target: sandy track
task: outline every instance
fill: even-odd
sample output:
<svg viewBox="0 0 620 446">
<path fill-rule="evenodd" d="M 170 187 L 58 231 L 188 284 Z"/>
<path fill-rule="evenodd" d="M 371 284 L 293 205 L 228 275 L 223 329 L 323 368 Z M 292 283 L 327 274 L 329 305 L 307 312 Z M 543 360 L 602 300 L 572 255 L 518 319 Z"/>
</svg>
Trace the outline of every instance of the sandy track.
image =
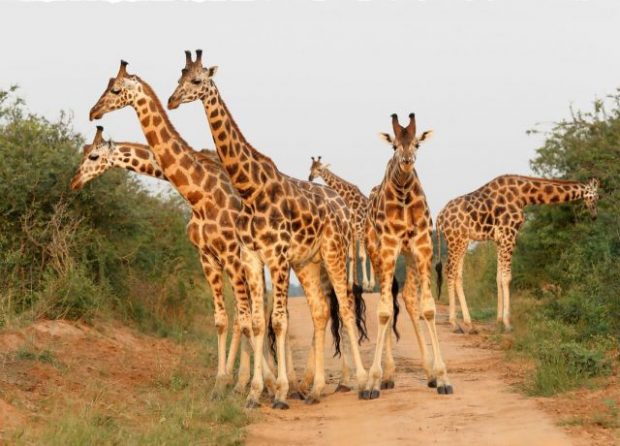
<svg viewBox="0 0 620 446">
<path fill-rule="evenodd" d="M 477 337 L 452 334 L 447 326 L 445 315 L 440 315 L 439 333 L 444 356 L 455 391 L 454 395 L 443 396 L 426 387 L 411 323 L 403 305 L 399 327 L 402 336 L 395 348 L 397 370 L 395 390 L 382 391 L 380 399 L 371 401 L 359 401 L 355 392 L 333 394 L 339 374 L 339 362 L 333 358 L 326 361 L 328 385 L 320 405 L 308 406 L 298 401 L 289 401 L 291 409 L 287 411 L 276 411 L 269 408 L 261 409 L 263 416 L 260 422 L 248 427 L 247 445 L 370 445 L 385 444 L 458 445 L 465 444 L 510 446 L 514 445 L 541 446 L 570 445 L 571 441 L 533 401 L 516 393 L 502 379 L 499 370 L 502 359 L 502 352 L 477 347 Z M 312 333 L 312 325 L 304 298 L 291 298 L 290 303 L 290 328 L 293 340 L 294 356 L 297 373 L 301 376 Z M 375 311 L 377 296 L 368 294 L 365 298 L 367 303 L 369 332 L 372 342 L 364 343 L 362 349 L 364 364 L 368 369 L 371 363 L 376 332 Z"/>
</svg>

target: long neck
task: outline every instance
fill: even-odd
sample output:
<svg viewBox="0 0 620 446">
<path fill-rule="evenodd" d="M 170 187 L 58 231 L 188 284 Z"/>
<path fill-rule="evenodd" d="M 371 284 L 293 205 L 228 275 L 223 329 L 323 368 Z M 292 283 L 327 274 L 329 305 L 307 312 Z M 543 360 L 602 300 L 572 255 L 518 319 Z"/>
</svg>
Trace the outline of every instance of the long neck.
<svg viewBox="0 0 620 446">
<path fill-rule="evenodd" d="M 137 114 L 147 141 L 165 175 L 182 196 L 194 206 L 199 206 L 203 195 L 199 184 L 206 175 L 206 171 L 200 163 L 196 163 L 194 157 L 194 150 L 189 146 L 172 125 L 161 103 L 149 85 L 141 81 L 144 94 L 138 99 L 133 107 Z"/>
<path fill-rule="evenodd" d="M 338 191 L 350 188 L 352 185 L 343 179 L 332 172 L 326 167 L 323 167 L 320 172 L 321 172 L 321 176 L 328 186 L 337 191 Z"/>
<path fill-rule="evenodd" d="M 121 168 L 157 178 L 167 180 L 162 170 L 156 160 L 155 156 L 148 146 L 140 144 L 125 142 L 119 142 L 116 146 L 110 157 L 110 162 L 111 166 Z"/>
<path fill-rule="evenodd" d="M 209 93 L 202 100 L 218 155 L 234 186 L 243 200 L 247 203 L 251 203 L 256 195 L 270 179 L 275 179 L 281 176 L 272 160 L 259 152 L 248 143 L 235 122 L 222 99 L 216 86 L 212 83 Z"/>
<path fill-rule="evenodd" d="M 540 178 L 520 177 L 516 177 L 516 181 L 521 191 L 523 204 L 542 204 L 559 203 L 579 200 L 583 198 L 586 190 L 586 185 L 578 182 L 559 180 L 551 180 Z"/>
</svg>

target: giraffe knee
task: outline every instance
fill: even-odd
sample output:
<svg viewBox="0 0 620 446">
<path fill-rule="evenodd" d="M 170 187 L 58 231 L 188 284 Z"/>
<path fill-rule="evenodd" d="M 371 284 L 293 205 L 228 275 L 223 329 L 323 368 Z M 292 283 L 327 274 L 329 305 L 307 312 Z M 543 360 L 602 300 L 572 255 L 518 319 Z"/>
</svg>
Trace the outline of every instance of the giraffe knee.
<svg viewBox="0 0 620 446">
<path fill-rule="evenodd" d="M 221 335 L 227 332 L 228 325 L 228 321 L 227 318 L 220 317 L 216 317 L 215 322 L 216 332 L 217 330 L 218 335 Z"/>
</svg>

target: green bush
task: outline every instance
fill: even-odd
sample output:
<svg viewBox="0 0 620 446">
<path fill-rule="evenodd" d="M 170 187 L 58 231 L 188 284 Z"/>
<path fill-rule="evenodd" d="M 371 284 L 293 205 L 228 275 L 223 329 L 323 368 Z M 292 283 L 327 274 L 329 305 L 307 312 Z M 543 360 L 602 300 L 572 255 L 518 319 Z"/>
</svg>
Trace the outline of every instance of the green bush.
<svg viewBox="0 0 620 446">
<path fill-rule="evenodd" d="M 203 289 L 191 286 L 193 278 L 201 274 L 197 254 L 184 235 L 188 211 L 180 199 L 152 195 L 132 176 L 123 170 L 113 170 L 86 185 L 82 191 L 74 192 L 69 189 L 69 183 L 79 162 L 83 138 L 72 130 L 70 119 L 64 113 L 55 121 L 30 113 L 12 89 L 0 92 L 0 228 L 0 325 L 23 314 L 35 317 L 89 318 L 103 311 L 111 311 L 138 320 L 146 329 L 156 325 L 157 331 L 168 332 L 166 320 L 179 320 L 179 312 L 190 311 L 198 295 L 204 294 Z"/>
</svg>

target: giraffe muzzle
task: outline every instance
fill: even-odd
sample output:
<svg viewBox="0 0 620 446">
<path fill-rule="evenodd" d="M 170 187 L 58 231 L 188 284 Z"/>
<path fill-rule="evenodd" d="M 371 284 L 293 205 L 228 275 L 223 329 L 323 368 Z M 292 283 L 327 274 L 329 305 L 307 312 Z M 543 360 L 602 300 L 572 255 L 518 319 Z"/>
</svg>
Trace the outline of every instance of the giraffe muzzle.
<svg viewBox="0 0 620 446">
<path fill-rule="evenodd" d="M 102 118 L 104 113 L 103 113 L 97 105 L 95 105 L 90 111 L 89 116 L 89 121 L 98 120 Z"/>
<path fill-rule="evenodd" d="M 171 96 L 168 101 L 167 106 L 167 107 L 169 110 L 173 110 L 178 108 L 180 104 L 180 101 Z"/>
<path fill-rule="evenodd" d="M 70 186 L 71 189 L 75 191 L 76 190 L 80 190 L 83 186 L 83 184 L 80 178 L 81 177 L 75 176 L 72 180 Z"/>
</svg>

